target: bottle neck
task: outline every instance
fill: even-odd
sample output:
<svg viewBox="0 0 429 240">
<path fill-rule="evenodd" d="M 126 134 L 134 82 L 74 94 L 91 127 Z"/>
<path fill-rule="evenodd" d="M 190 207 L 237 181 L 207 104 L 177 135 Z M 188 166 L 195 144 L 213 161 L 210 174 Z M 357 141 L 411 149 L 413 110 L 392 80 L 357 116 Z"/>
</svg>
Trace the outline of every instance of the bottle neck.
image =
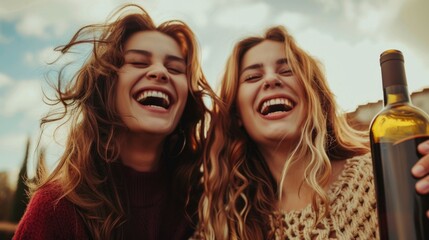
<svg viewBox="0 0 429 240">
<path fill-rule="evenodd" d="M 401 103 L 411 103 L 410 97 L 408 91 L 408 89 L 406 85 L 392 85 L 394 86 L 389 86 L 383 89 L 384 95 L 384 106 L 396 104 Z"/>
</svg>

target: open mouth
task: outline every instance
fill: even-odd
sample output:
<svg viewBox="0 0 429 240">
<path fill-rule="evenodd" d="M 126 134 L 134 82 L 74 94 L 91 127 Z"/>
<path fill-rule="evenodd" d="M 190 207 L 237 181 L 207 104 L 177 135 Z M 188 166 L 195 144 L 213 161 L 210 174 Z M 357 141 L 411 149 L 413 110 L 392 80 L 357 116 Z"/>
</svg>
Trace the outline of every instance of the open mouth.
<svg viewBox="0 0 429 240">
<path fill-rule="evenodd" d="M 137 102 L 144 106 L 156 107 L 160 108 L 167 109 L 170 107 L 170 99 L 169 95 L 163 92 L 155 90 L 144 90 L 144 91 L 137 93 L 134 97 Z"/>
<path fill-rule="evenodd" d="M 263 115 L 266 116 L 270 114 L 281 112 L 287 112 L 291 110 L 292 110 L 295 105 L 292 101 L 286 98 L 276 98 L 272 99 L 269 99 L 265 101 L 262 102 L 259 108 L 259 112 Z"/>
</svg>

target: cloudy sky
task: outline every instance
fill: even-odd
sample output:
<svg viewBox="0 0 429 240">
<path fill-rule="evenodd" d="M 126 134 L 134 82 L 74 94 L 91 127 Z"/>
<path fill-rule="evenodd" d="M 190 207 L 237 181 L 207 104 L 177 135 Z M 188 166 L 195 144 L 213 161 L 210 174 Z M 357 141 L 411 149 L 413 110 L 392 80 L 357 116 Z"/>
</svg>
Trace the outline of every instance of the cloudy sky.
<svg viewBox="0 0 429 240">
<path fill-rule="evenodd" d="M 387 49 L 394 48 L 402 50 L 404 54 L 410 92 L 417 91 L 429 87 L 429 32 L 425 26 L 429 23 L 429 1 L 425 0 L 275 0 L 268 1 L 253 0 L 143 0 L 135 1 L 148 10 L 157 23 L 172 19 L 180 19 L 188 23 L 197 35 L 202 51 L 202 62 L 204 70 L 213 87 L 216 88 L 227 57 L 232 48 L 232 44 L 244 36 L 261 33 L 267 27 L 280 24 L 286 26 L 295 37 L 299 44 L 323 63 L 331 87 L 334 92 L 341 107 L 346 111 L 353 111 L 359 105 L 369 102 L 375 102 L 382 98 L 382 91 L 378 59 L 381 52 Z M 46 63 L 55 58 L 54 47 L 66 43 L 75 31 L 85 24 L 104 21 L 109 14 L 125 0 L 0 0 L 0 171 L 9 171 L 16 172 L 22 162 L 26 138 L 30 137 L 36 139 L 39 133 L 39 119 L 48 109 L 43 103 L 41 89 L 46 87 L 45 75 L 49 69 Z M 48 159 L 56 159 L 59 154 L 55 147 L 48 148 Z"/>
</svg>

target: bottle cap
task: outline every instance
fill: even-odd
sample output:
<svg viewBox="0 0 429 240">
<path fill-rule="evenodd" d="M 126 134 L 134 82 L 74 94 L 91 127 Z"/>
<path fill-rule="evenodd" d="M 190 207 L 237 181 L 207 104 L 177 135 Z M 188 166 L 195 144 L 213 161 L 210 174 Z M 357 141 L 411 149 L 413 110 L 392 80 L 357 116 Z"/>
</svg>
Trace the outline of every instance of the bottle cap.
<svg viewBox="0 0 429 240">
<path fill-rule="evenodd" d="M 381 53 L 380 58 L 380 65 L 387 61 L 392 60 L 399 60 L 403 62 L 404 62 L 404 58 L 402 52 L 398 50 L 394 49 L 390 49 Z"/>
<path fill-rule="evenodd" d="M 404 64 L 404 58 L 402 52 L 394 49 L 390 49 L 383 52 L 380 56 L 380 63 L 382 75 L 383 88 L 391 86 L 396 86 L 398 85 L 407 86 L 407 82 L 405 73 Z"/>
</svg>

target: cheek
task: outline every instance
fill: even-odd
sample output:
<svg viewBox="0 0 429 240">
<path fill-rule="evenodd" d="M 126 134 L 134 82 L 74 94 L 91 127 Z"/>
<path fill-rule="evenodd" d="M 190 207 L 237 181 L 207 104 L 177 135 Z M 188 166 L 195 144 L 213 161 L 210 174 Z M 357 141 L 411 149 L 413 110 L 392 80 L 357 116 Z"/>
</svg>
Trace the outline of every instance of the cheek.
<svg viewBox="0 0 429 240">
<path fill-rule="evenodd" d="M 116 88 L 116 94 L 117 96 L 122 95 L 124 91 L 126 88 L 127 82 L 127 78 L 126 74 L 122 73 L 123 74 L 119 74 L 117 80 L 115 90 Z"/>
<path fill-rule="evenodd" d="M 118 78 L 117 82 L 118 81 L 115 88 L 115 104 L 116 110 L 120 113 L 124 113 L 126 107 L 131 99 L 128 89 L 124 83 L 122 80 L 121 82 Z"/>
<path fill-rule="evenodd" d="M 146 69 L 139 69 L 127 67 L 127 65 L 124 65 L 117 73 L 117 86 L 120 87 L 120 86 L 129 88 L 142 78 L 146 73 Z"/>
<path fill-rule="evenodd" d="M 125 88 L 125 86 L 124 81 L 120 78 L 118 78 L 116 83 L 115 90 L 117 96 L 122 95 Z"/>
<path fill-rule="evenodd" d="M 236 106 L 239 112 L 240 112 L 240 108 L 241 110 L 244 106 L 244 104 L 246 101 L 245 89 L 241 87 L 240 86 L 237 92 L 236 101 L 236 105 L 238 106 Z"/>
<path fill-rule="evenodd" d="M 186 79 L 182 79 L 178 81 L 177 80 L 176 86 L 177 92 L 181 99 L 184 99 L 185 102 L 187 98 L 189 93 L 188 80 Z"/>
<path fill-rule="evenodd" d="M 236 104 L 237 112 L 238 116 L 236 116 L 238 123 L 239 126 L 242 126 L 247 130 L 249 126 L 253 126 L 253 122 L 254 118 L 251 114 L 252 109 L 251 106 L 245 96 L 241 95 L 239 98 L 238 96 L 236 100 Z"/>
<path fill-rule="evenodd" d="M 237 94 L 236 102 L 238 111 L 241 116 L 248 114 L 249 114 L 249 112 L 253 110 L 253 96 L 252 94 L 253 90 L 248 88 L 240 87 Z"/>
<path fill-rule="evenodd" d="M 295 121 L 298 127 L 303 127 L 305 121 L 309 114 L 311 114 L 308 109 L 308 108 L 304 106 L 300 108 L 295 117 Z"/>
</svg>

